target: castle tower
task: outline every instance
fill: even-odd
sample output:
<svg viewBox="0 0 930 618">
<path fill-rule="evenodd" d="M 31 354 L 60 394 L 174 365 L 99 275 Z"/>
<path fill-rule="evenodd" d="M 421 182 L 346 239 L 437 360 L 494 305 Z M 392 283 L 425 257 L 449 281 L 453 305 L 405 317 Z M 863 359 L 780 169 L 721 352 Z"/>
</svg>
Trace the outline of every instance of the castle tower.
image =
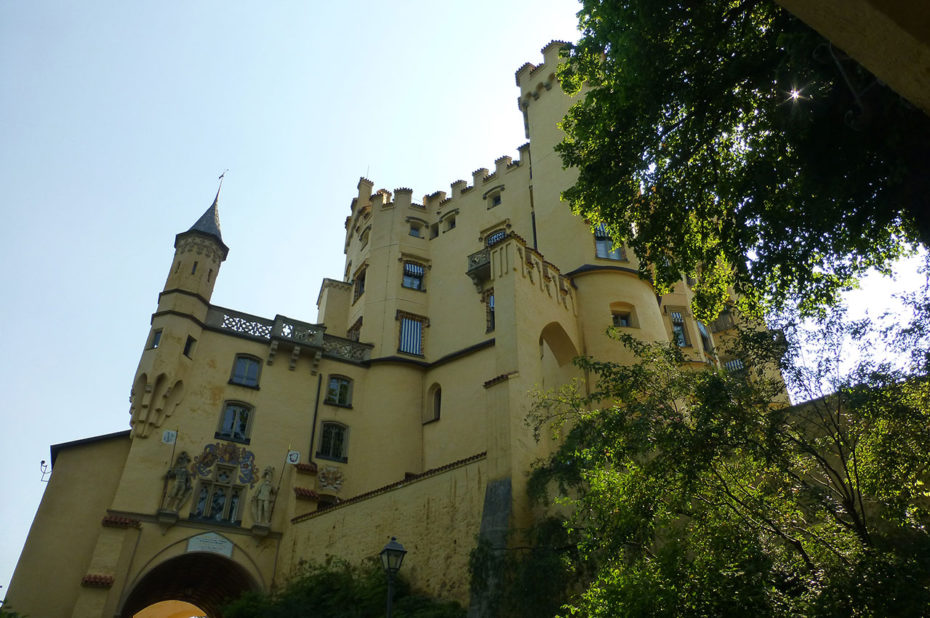
<svg viewBox="0 0 930 618">
<path fill-rule="evenodd" d="M 175 253 L 164 288 L 159 297 L 157 310 L 152 317 L 152 326 L 134 379 L 130 399 L 132 436 L 146 438 L 152 429 L 160 427 L 165 419 L 172 414 L 183 398 L 184 380 L 189 372 L 206 317 L 219 269 L 228 254 L 228 247 L 223 243 L 218 216 L 219 188 L 213 203 L 187 231 L 177 234 L 175 241 Z"/>
</svg>

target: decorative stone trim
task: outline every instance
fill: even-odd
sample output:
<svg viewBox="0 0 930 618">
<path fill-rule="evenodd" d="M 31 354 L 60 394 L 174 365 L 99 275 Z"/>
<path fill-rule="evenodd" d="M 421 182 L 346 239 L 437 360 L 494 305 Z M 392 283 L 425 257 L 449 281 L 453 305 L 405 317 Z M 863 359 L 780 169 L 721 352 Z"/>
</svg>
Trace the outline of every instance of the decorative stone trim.
<svg viewBox="0 0 930 618">
<path fill-rule="evenodd" d="M 318 501 L 319 499 L 319 494 L 315 491 L 311 489 L 302 487 L 295 487 L 294 491 L 296 498 L 301 500 Z"/>
<path fill-rule="evenodd" d="M 109 575 L 97 574 L 87 574 L 82 579 L 80 584 L 84 587 L 110 589 L 114 582 L 114 577 Z"/>
<path fill-rule="evenodd" d="M 295 465 L 297 472 L 303 474 L 309 474 L 313 475 L 317 474 L 318 470 L 317 464 L 311 462 L 307 463 L 299 463 Z"/>
<path fill-rule="evenodd" d="M 133 527 L 134 528 L 141 528 L 141 523 L 138 519 L 113 515 L 108 515 L 102 518 L 101 524 L 105 527 L 120 528 L 125 529 Z"/>
</svg>

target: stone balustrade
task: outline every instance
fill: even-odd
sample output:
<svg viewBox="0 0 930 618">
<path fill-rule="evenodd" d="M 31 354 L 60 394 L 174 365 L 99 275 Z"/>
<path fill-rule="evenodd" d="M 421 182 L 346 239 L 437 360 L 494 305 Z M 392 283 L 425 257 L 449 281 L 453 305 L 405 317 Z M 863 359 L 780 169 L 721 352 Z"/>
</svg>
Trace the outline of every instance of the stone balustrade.
<svg viewBox="0 0 930 618">
<path fill-rule="evenodd" d="M 324 356 L 360 363 L 369 360 L 372 346 L 325 333 L 325 326 L 308 323 L 277 314 L 273 320 L 217 306 L 210 306 L 206 318 L 206 326 L 212 329 L 251 339 L 269 342 L 273 341 L 290 343 L 296 346 L 321 350 Z"/>
</svg>

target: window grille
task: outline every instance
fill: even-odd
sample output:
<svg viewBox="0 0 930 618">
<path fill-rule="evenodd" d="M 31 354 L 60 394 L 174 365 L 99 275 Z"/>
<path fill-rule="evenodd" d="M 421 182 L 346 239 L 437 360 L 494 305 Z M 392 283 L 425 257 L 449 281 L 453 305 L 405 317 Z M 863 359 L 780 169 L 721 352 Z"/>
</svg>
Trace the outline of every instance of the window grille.
<svg viewBox="0 0 930 618">
<path fill-rule="evenodd" d="M 500 229 L 489 234 L 486 241 L 486 245 L 490 247 L 499 243 L 504 240 L 507 234 L 506 230 Z"/>
</svg>

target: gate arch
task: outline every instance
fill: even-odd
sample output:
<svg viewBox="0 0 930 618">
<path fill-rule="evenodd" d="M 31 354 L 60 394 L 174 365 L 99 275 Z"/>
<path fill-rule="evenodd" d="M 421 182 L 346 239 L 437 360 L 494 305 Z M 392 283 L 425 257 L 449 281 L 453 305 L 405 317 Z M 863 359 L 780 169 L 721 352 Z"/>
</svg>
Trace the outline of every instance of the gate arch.
<svg viewBox="0 0 930 618">
<path fill-rule="evenodd" d="M 140 579 L 126 599 L 119 615 L 123 618 L 131 618 L 134 614 L 155 603 L 166 600 L 184 601 L 197 606 L 207 613 L 208 618 L 222 618 L 221 607 L 247 590 L 259 590 L 258 585 L 250 574 L 240 565 L 234 561 L 218 554 L 196 552 L 181 555 L 170 559 L 153 568 Z"/>
</svg>

